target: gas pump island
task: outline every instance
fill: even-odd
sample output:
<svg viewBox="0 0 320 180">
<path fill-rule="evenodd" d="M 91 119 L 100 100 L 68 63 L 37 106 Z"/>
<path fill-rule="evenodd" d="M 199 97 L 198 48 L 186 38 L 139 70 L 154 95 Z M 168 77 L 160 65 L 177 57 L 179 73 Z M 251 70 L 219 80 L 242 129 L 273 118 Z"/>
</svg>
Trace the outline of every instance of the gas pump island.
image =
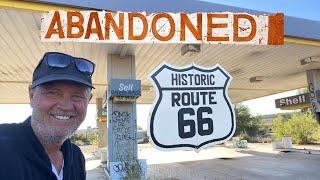
<svg viewBox="0 0 320 180">
<path fill-rule="evenodd" d="M 259 15 L 252 15 L 245 13 L 233 13 L 229 12 L 217 13 L 159 13 L 147 14 L 143 12 L 128 12 L 84 11 L 71 12 L 61 11 L 51 11 L 42 15 L 41 32 L 41 41 L 46 42 L 80 42 L 132 44 L 139 43 L 180 43 L 192 46 L 202 44 L 213 44 L 256 45 L 280 45 L 284 43 L 283 14 Z M 209 146 L 227 141 L 234 134 L 236 122 L 233 107 L 227 92 L 232 79 L 231 75 L 219 65 L 212 65 L 208 67 L 202 67 L 195 64 L 182 67 L 175 67 L 167 63 L 163 62 L 151 72 L 150 79 L 156 91 L 156 95 L 150 115 L 148 133 L 155 146 L 161 150 L 192 149 L 196 151 Z M 109 54 L 107 60 L 107 75 L 108 88 L 104 105 L 107 109 L 107 124 L 108 172 L 113 180 L 125 175 L 125 167 L 135 162 L 143 168 L 141 179 L 146 179 L 146 161 L 137 161 L 137 142 L 136 135 L 137 129 L 136 100 L 141 94 L 141 82 L 136 80 L 135 55 Z"/>
</svg>

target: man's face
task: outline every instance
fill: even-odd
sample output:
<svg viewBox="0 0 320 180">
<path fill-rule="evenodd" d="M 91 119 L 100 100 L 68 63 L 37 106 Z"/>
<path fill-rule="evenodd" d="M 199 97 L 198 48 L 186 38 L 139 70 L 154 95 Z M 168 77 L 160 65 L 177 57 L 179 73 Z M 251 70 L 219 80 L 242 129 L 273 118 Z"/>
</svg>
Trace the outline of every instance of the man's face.
<svg viewBox="0 0 320 180">
<path fill-rule="evenodd" d="M 87 106 L 91 97 L 91 93 L 90 89 L 86 86 L 75 83 L 60 81 L 49 83 L 34 88 L 29 91 L 30 101 L 31 106 L 33 110 L 31 118 L 32 119 L 31 123 L 32 127 L 35 132 L 41 139 L 46 141 L 53 142 L 61 143 L 72 135 L 75 131 L 80 125 L 83 121 L 86 115 Z"/>
</svg>

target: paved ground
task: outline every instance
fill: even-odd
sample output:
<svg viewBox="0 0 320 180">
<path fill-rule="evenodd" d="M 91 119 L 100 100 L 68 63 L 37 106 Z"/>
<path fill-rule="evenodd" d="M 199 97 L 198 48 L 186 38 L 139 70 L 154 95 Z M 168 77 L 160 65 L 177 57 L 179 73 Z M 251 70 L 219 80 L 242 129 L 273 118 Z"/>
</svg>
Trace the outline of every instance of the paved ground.
<svg viewBox="0 0 320 180">
<path fill-rule="evenodd" d="M 153 148 L 149 145 L 139 145 L 139 159 L 147 159 L 148 169 L 148 179 L 156 179 L 191 180 L 208 179 L 212 180 L 219 179 L 225 180 L 234 179 L 254 180 L 258 179 L 262 179 L 307 180 L 320 180 L 320 146 L 295 146 L 299 151 L 283 153 L 285 152 L 272 151 L 272 144 L 252 144 L 248 143 L 248 149 L 242 150 L 232 148 L 230 144 L 223 146 L 219 146 L 203 150 L 198 153 L 191 151 L 178 151 L 164 152 Z M 100 160 L 86 154 L 87 162 L 87 180 L 102 179 L 107 179 L 100 165 Z M 303 148 L 311 149 L 311 151 L 307 150 L 303 150 Z"/>
<path fill-rule="evenodd" d="M 88 180 L 103 180 L 107 179 L 107 177 L 104 172 L 102 167 L 100 165 L 101 160 L 97 158 L 90 154 L 85 154 L 86 160 L 87 179 Z"/>
</svg>

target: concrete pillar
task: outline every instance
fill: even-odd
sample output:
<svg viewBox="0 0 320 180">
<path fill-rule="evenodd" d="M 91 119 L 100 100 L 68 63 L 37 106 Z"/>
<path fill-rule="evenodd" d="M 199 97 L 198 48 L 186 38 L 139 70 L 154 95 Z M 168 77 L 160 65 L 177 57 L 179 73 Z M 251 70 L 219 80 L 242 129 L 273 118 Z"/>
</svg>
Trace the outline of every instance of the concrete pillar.
<svg viewBox="0 0 320 180">
<path fill-rule="evenodd" d="M 311 107 L 312 108 L 315 115 L 316 120 L 320 123 L 320 69 L 311 69 L 313 70 L 308 70 L 306 71 L 308 83 L 308 87 L 310 95 L 310 99 Z"/>
<path fill-rule="evenodd" d="M 108 105 L 107 109 L 108 113 L 107 117 L 108 121 L 108 168 L 110 162 L 119 162 L 126 161 L 137 158 L 137 152 L 136 131 L 137 127 L 136 118 L 136 102 L 130 102 L 114 103 L 110 97 L 108 100 Z M 120 55 L 108 55 L 107 68 L 107 74 L 108 82 L 109 84 L 111 79 L 135 79 L 135 56 L 130 56 L 120 57 Z M 110 92 L 107 93 L 110 94 Z"/>
<path fill-rule="evenodd" d="M 107 143 L 107 131 L 106 133 L 107 128 L 107 124 L 106 122 L 107 116 L 102 113 L 106 111 L 105 108 L 103 106 L 103 98 L 96 98 L 96 102 L 97 116 L 96 120 L 98 131 L 98 148 L 101 148 L 106 147 Z"/>
</svg>

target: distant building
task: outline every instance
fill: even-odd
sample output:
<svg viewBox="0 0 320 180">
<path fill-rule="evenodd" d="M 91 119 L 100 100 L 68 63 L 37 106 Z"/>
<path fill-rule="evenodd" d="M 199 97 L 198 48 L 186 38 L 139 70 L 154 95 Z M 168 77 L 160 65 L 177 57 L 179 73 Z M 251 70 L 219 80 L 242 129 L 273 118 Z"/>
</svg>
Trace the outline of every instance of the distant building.
<svg viewBox="0 0 320 180">
<path fill-rule="evenodd" d="M 261 116 L 262 118 L 262 124 L 265 126 L 272 126 L 273 124 L 273 120 L 279 115 L 281 114 L 279 113 L 275 114 L 270 114 Z"/>
<path fill-rule="evenodd" d="M 94 127 L 93 128 L 90 126 L 88 126 L 87 129 L 79 129 L 75 132 L 77 133 L 81 133 L 92 132 L 98 132 L 98 128 Z"/>
<path fill-rule="evenodd" d="M 270 114 L 261 116 L 262 120 L 262 123 L 266 130 L 270 132 L 272 132 L 272 128 L 274 119 L 280 115 L 287 116 L 287 118 L 290 118 L 291 117 L 291 113 L 278 113 L 274 114 Z"/>
</svg>

